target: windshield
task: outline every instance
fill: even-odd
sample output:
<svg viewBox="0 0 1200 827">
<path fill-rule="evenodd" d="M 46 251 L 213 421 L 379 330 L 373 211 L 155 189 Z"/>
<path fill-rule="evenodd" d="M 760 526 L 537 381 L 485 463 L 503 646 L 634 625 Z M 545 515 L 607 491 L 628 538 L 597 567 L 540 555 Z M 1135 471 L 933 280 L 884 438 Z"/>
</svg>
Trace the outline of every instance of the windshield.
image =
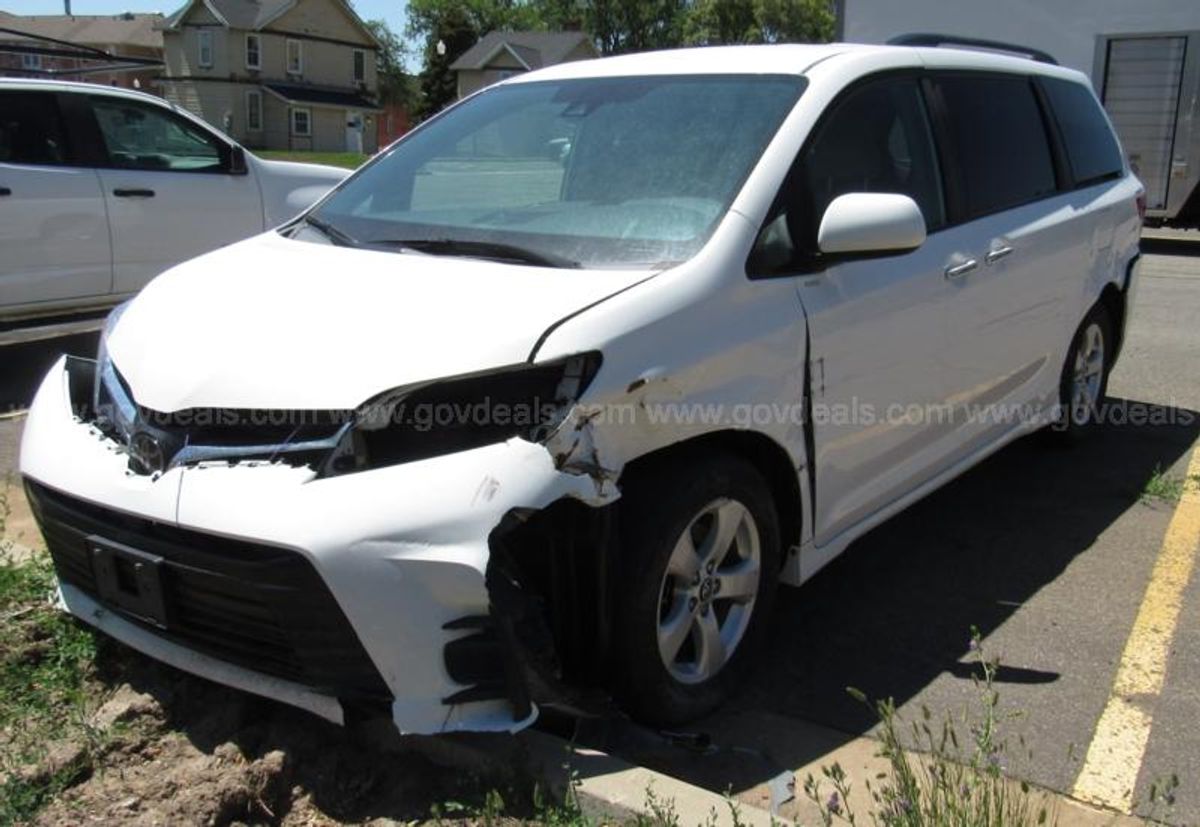
<svg viewBox="0 0 1200 827">
<path fill-rule="evenodd" d="M 314 223 L 335 231 L 341 242 L 451 255 L 472 255 L 553 266 L 614 267 L 646 266 L 681 261 L 693 255 L 708 238 L 803 88 L 805 80 L 796 76 L 707 75 L 580 79 L 512 84 L 491 89 L 436 118 L 348 181 L 310 216 Z"/>
</svg>

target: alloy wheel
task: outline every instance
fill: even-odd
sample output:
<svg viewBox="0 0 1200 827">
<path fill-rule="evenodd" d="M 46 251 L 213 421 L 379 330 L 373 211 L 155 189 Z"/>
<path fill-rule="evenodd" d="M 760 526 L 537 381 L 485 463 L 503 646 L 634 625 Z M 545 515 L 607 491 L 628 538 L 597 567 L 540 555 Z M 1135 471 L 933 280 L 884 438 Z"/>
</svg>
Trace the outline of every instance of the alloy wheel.
<svg viewBox="0 0 1200 827">
<path fill-rule="evenodd" d="M 1105 364 L 1105 345 L 1103 331 L 1098 323 L 1092 321 L 1083 331 L 1075 354 L 1072 384 L 1070 418 L 1075 425 L 1086 425 L 1092 417 L 1099 403 Z"/>
<path fill-rule="evenodd" d="M 696 514 L 679 537 L 671 553 L 660 591 L 657 637 L 660 656 L 670 675 L 681 683 L 694 684 L 713 678 L 732 657 L 747 631 L 760 587 L 761 541 L 757 525 L 747 507 L 734 499 L 723 498 L 712 501 Z"/>
</svg>

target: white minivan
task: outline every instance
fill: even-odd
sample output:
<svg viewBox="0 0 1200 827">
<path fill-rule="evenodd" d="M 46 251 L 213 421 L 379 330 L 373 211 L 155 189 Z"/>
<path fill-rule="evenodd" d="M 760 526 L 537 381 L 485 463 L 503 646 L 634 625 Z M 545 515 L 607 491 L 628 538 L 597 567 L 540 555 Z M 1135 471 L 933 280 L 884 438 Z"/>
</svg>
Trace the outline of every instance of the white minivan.
<svg viewBox="0 0 1200 827">
<path fill-rule="evenodd" d="M 24 431 L 21 470 L 57 569 L 64 608 L 119 640 L 178 667 L 333 719 L 387 713 L 402 733 L 519 729 L 548 704 L 578 709 L 609 695 L 638 720 L 670 725 L 704 714 L 727 696 L 763 634 L 777 584 L 800 585 L 866 531 L 1021 435 L 1048 425 L 1080 435 L 1102 418 L 1106 378 L 1120 347 L 1136 278 L 1142 192 L 1084 75 L 1042 61 L 951 48 L 827 44 L 705 48 L 563 64 L 510 79 L 456 104 L 377 157 L 293 223 L 170 269 L 111 315 L 96 359 L 64 358 L 41 385 Z"/>
<path fill-rule="evenodd" d="M 173 265 L 280 224 L 308 207 L 349 174 L 342 168 L 259 159 L 188 112 L 151 95 L 113 87 L 60 81 L 0 79 L 0 323 L 64 314 L 117 304 Z"/>
</svg>

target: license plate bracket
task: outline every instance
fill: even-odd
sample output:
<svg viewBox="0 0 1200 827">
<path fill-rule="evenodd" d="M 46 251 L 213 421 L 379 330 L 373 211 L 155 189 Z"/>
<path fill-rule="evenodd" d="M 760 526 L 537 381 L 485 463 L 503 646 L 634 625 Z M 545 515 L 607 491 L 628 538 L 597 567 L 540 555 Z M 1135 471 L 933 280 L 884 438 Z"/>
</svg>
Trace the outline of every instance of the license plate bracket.
<svg viewBox="0 0 1200 827">
<path fill-rule="evenodd" d="M 165 630 L 168 626 L 168 616 L 163 587 L 163 558 L 96 536 L 88 536 L 85 541 L 90 554 L 98 594 L 102 601 Z"/>
</svg>

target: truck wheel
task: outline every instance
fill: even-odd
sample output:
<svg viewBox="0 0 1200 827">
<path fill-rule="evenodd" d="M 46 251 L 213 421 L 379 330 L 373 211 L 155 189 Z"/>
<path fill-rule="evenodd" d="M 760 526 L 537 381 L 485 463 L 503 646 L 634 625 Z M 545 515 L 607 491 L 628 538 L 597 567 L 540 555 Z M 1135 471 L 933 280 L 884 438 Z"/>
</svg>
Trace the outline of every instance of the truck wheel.
<svg viewBox="0 0 1200 827">
<path fill-rule="evenodd" d="M 779 527 L 772 495 L 761 474 L 750 463 L 731 455 L 686 458 L 670 465 L 660 464 L 625 484 L 619 575 L 611 585 L 615 598 L 613 647 L 615 692 L 623 707 L 635 718 L 649 724 L 675 725 L 701 716 L 718 706 L 730 693 L 761 638 L 769 617 L 780 568 Z"/>
</svg>

